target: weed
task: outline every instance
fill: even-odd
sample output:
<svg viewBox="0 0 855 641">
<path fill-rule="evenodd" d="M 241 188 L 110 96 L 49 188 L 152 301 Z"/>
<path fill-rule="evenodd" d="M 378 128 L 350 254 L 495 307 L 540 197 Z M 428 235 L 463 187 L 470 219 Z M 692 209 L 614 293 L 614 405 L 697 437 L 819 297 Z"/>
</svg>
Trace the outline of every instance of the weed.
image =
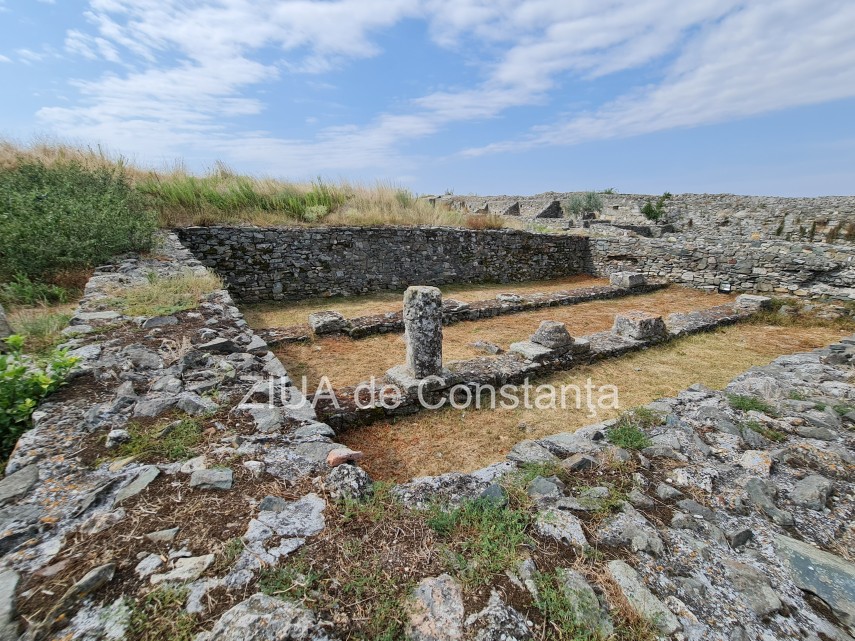
<svg viewBox="0 0 855 641">
<path fill-rule="evenodd" d="M 806 401 L 808 396 L 796 390 L 792 390 L 788 396 L 789 400 L 800 401 Z"/>
<path fill-rule="evenodd" d="M 347 498 L 342 499 L 340 506 L 342 522 L 346 523 L 365 518 L 374 524 L 388 518 L 392 518 L 400 513 L 403 507 L 391 496 L 391 490 L 394 485 L 386 482 L 375 482 L 372 486 L 372 491 L 370 496 L 362 500 Z"/>
<path fill-rule="evenodd" d="M 855 407 L 847 404 L 837 404 L 833 406 L 833 409 L 838 415 L 843 416 L 852 412 L 855 411 Z"/>
<path fill-rule="evenodd" d="M 450 569 L 468 586 L 475 587 L 487 584 L 494 576 L 514 567 L 522 560 L 524 548 L 532 543 L 527 531 L 532 516 L 525 510 L 502 507 L 488 500 L 478 499 L 449 510 L 442 506 L 434 506 L 428 511 L 426 523 L 444 542 L 452 560 Z"/>
<path fill-rule="evenodd" d="M 130 423 L 127 428 L 131 437 L 130 441 L 121 445 L 118 451 L 118 456 L 135 456 L 146 459 L 176 461 L 189 459 L 195 455 L 195 449 L 202 441 L 202 428 L 196 420 L 187 418 L 165 425 L 143 426 L 137 423 Z"/>
<path fill-rule="evenodd" d="M 623 414 L 614 425 L 606 432 L 606 438 L 613 444 L 626 449 L 640 450 L 650 446 L 651 442 L 644 430 L 654 427 L 662 423 L 662 416 L 658 413 L 643 407 L 637 407 Z"/>
<path fill-rule="evenodd" d="M 641 209 L 641 213 L 650 221 L 657 222 L 664 218 L 667 212 L 665 207 L 668 200 L 672 198 L 671 192 L 666 192 L 654 202 L 648 199 Z"/>
<path fill-rule="evenodd" d="M 195 638 L 197 621 L 196 616 L 187 613 L 183 608 L 188 592 L 187 588 L 180 587 L 159 587 L 132 604 L 129 625 L 130 636 L 136 641 L 159 641 L 166 639 L 173 641 L 191 641 Z"/>
<path fill-rule="evenodd" d="M 481 230 L 492 230 L 503 229 L 505 226 L 505 218 L 496 214 L 479 214 L 477 215 L 471 215 L 466 217 L 465 226 L 470 229 Z"/>
<path fill-rule="evenodd" d="M 56 351 L 46 358 L 40 359 L 23 353 L 24 337 L 17 335 L 12 335 L 5 340 L 9 354 L 0 353 L 0 458 L 4 461 L 12 450 L 21 434 L 31 427 L 31 416 L 40 400 L 63 385 L 68 374 L 77 362 L 76 358 L 68 356 L 65 351 Z"/>
<path fill-rule="evenodd" d="M 71 318 L 71 314 L 61 311 L 57 312 L 48 307 L 35 307 L 33 308 L 19 308 L 10 314 L 10 319 L 17 333 L 23 337 L 26 350 L 31 353 L 46 356 L 63 340 L 62 331 L 68 324 Z"/>
<path fill-rule="evenodd" d="M 24 305 L 28 306 L 43 305 L 54 303 L 66 303 L 69 298 L 69 291 L 63 287 L 53 284 L 32 281 L 26 274 L 18 273 L 8 282 L 0 284 L 0 305 Z"/>
<path fill-rule="evenodd" d="M 727 396 L 729 404 L 731 408 L 745 412 L 752 411 L 757 411 L 774 417 L 775 410 L 769 403 L 759 398 L 752 396 L 731 394 Z"/>
<path fill-rule="evenodd" d="M 554 638 L 560 641 L 599 641 L 604 638 L 599 631 L 578 620 L 580 607 L 599 607 L 599 604 L 588 603 L 585 599 L 569 593 L 558 571 L 549 572 L 537 572 L 532 576 L 537 590 L 535 605 L 555 634 Z"/>
<path fill-rule="evenodd" d="M 742 427 L 755 432 L 767 439 L 774 442 L 781 442 L 786 439 L 786 435 L 779 431 L 765 426 L 758 421 L 754 420 L 750 420 L 742 423 Z"/>
<path fill-rule="evenodd" d="M 174 277 L 162 278 L 155 274 L 150 277 L 148 284 L 128 288 L 119 292 L 113 302 L 127 314 L 133 316 L 159 316 L 172 314 L 184 310 L 195 308 L 199 303 L 201 297 L 223 287 L 222 281 L 211 272 L 201 277 L 189 272 Z"/>
<path fill-rule="evenodd" d="M 827 408 L 827 404 L 823 402 L 817 402 L 815 403 L 814 404 L 814 409 L 818 410 L 819 411 L 823 411 Z"/>
</svg>

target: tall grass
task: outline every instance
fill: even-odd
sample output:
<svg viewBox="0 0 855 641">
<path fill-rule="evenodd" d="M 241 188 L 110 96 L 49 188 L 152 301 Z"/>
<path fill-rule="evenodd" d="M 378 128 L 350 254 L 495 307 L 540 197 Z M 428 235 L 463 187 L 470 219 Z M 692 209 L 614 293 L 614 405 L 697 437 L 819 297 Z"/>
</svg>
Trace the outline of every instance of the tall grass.
<svg viewBox="0 0 855 641">
<path fill-rule="evenodd" d="M 194 225 L 243 224 L 262 226 L 299 225 L 411 226 L 417 225 L 467 227 L 478 229 L 494 229 L 504 227 L 523 227 L 520 222 L 496 216 L 470 216 L 435 205 L 405 189 L 383 182 L 370 186 L 341 181 L 333 182 L 318 179 L 307 184 L 270 178 L 240 175 L 219 161 L 207 172 L 198 176 L 189 172 L 181 161 L 168 168 L 157 170 L 143 168 L 100 147 L 81 147 L 49 140 L 39 141 L 26 145 L 0 140 L 0 176 L 17 170 L 22 165 L 37 163 L 48 168 L 75 166 L 97 175 L 102 172 L 123 176 L 144 208 L 156 212 L 159 227 L 168 228 Z"/>
</svg>

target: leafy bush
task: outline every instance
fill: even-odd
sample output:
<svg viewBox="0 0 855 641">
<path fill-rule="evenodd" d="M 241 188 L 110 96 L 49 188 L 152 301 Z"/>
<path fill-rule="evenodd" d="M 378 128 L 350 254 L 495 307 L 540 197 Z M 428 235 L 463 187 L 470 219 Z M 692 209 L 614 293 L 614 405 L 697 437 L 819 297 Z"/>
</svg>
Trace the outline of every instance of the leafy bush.
<svg viewBox="0 0 855 641">
<path fill-rule="evenodd" d="M 22 337 L 14 335 L 6 339 L 8 354 L 0 354 L 0 458 L 5 459 L 12 450 L 20 435 L 30 427 L 30 418 L 38 402 L 63 384 L 68 373 L 78 360 L 63 351 L 57 351 L 44 361 L 38 361 L 22 352 L 24 341 Z"/>
<path fill-rule="evenodd" d="M 20 273 L 14 275 L 10 281 L 0 284 L 0 304 L 7 305 L 24 305 L 28 306 L 41 305 L 47 305 L 53 303 L 67 303 L 69 298 L 69 291 L 63 287 L 53 284 L 32 281 L 26 274 Z"/>
<path fill-rule="evenodd" d="M 595 192 L 587 192 L 583 194 L 576 194 L 572 195 L 565 205 L 565 209 L 567 213 L 573 216 L 580 216 L 601 211 L 603 207 L 603 202 L 601 196 Z"/>
<path fill-rule="evenodd" d="M 141 199 L 132 188 L 121 166 L 88 169 L 76 161 L 48 166 L 42 162 L 27 160 L 0 172 L 0 277 L 7 279 L 22 275 L 28 278 L 41 280 L 60 271 L 96 265 L 124 252 L 149 249 L 156 223 L 154 215 L 146 210 Z"/>
<path fill-rule="evenodd" d="M 665 208 L 666 202 L 672 198 L 672 194 L 670 192 L 666 192 L 657 199 L 655 203 L 649 200 L 644 205 L 641 209 L 641 213 L 650 221 L 657 222 L 663 218 L 667 213 Z"/>
</svg>

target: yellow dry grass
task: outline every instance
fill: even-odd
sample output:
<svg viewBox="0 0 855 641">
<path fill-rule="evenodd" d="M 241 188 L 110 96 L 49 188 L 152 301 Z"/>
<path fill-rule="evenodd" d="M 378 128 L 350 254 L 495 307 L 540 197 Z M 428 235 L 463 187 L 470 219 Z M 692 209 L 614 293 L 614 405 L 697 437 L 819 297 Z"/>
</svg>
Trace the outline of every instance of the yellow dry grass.
<svg viewBox="0 0 855 641">
<path fill-rule="evenodd" d="M 463 360 L 484 355 L 470 345 L 479 340 L 493 342 L 506 350 L 512 342 L 528 339 L 544 319 L 565 322 L 571 335 L 578 336 L 611 329 L 615 313 L 633 310 L 642 310 L 662 315 L 711 307 L 732 300 L 730 296 L 711 294 L 677 285 L 654 293 L 560 307 L 553 307 L 477 321 L 459 323 L 445 327 L 443 331 L 444 361 Z M 380 379 L 389 368 L 404 361 L 405 345 L 402 334 L 385 334 L 354 341 L 348 338 L 336 337 L 318 339 L 311 343 L 286 345 L 275 350 L 292 377 L 299 381 L 305 375 L 310 388 L 317 386 L 321 376 L 326 376 L 335 387 L 354 385 L 373 376 Z M 523 291 L 515 286 L 505 286 L 505 290 Z M 477 295 L 483 298 L 487 291 L 482 288 Z M 460 299 L 466 298 L 471 292 L 461 292 Z"/>
<path fill-rule="evenodd" d="M 250 327 L 257 329 L 305 324 L 310 313 L 334 309 L 350 319 L 359 316 L 401 311 L 403 292 L 391 292 L 380 292 L 366 296 L 346 297 L 309 298 L 294 302 L 280 303 L 263 303 L 241 307 Z M 575 275 L 554 280 L 496 284 L 459 284 L 440 287 L 444 297 L 469 302 L 493 298 L 497 293 L 508 292 L 527 294 L 606 285 L 608 280 L 585 275 Z"/>
<path fill-rule="evenodd" d="M 448 409 L 422 413 L 393 422 L 382 422 L 349 431 L 340 436 L 340 440 L 355 449 L 365 451 L 366 457 L 361 464 L 376 479 L 403 481 L 415 477 L 457 471 L 470 471 L 503 459 L 513 445 L 523 439 L 539 438 L 559 432 L 573 431 L 585 425 L 615 417 L 620 411 L 597 409 L 592 415 L 586 408 L 574 409 L 563 410 L 513 409 L 459 411 Z M 695 383 L 701 383 L 720 390 L 733 378 L 750 367 L 769 363 L 779 355 L 809 350 L 833 342 L 849 332 L 827 327 L 788 327 L 742 324 L 707 334 L 697 335 L 655 348 L 561 373 L 539 380 L 534 384 L 578 385 L 583 389 L 588 377 L 597 385 L 617 384 L 621 410 L 673 395 Z"/>
</svg>

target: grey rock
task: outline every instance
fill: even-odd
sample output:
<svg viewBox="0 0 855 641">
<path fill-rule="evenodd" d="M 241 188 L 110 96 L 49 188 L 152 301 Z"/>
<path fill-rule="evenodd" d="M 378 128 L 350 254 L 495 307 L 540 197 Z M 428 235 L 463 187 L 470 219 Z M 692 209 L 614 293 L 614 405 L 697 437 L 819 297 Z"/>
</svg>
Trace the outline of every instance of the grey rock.
<svg viewBox="0 0 855 641">
<path fill-rule="evenodd" d="M 745 487 L 750 502 L 754 505 L 766 516 L 779 525 L 786 526 L 793 525 L 794 521 L 793 516 L 790 512 L 780 509 L 776 506 L 774 501 L 775 489 L 772 484 L 755 477 L 747 481 Z"/>
<path fill-rule="evenodd" d="M 116 567 L 114 563 L 109 563 L 92 569 L 82 578 L 67 590 L 39 624 L 31 626 L 27 632 L 26 639 L 42 639 L 48 636 L 60 620 L 66 619 L 70 613 L 74 612 L 85 599 L 112 580 Z"/>
<path fill-rule="evenodd" d="M 635 508 L 646 508 L 653 507 L 655 504 L 653 500 L 636 488 L 634 488 L 627 494 L 627 499 Z"/>
<path fill-rule="evenodd" d="M 308 323 L 315 334 L 319 335 L 340 333 L 346 330 L 348 323 L 347 319 L 338 312 L 330 310 L 312 313 L 308 317 Z"/>
<path fill-rule="evenodd" d="M 613 286 L 623 288 L 630 288 L 640 286 L 645 284 L 645 278 L 641 273 L 635 272 L 613 272 L 609 277 L 610 284 Z"/>
<path fill-rule="evenodd" d="M 407 289 L 404 294 L 403 313 L 407 349 L 405 367 L 416 379 L 423 379 L 432 376 L 440 376 L 442 372 L 442 294 L 437 287 L 414 286 Z"/>
<path fill-rule="evenodd" d="M 545 447 L 537 442 L 532 440 L 525 440 L 515 444 L 507 456 L 508 460 L 518 463 L 557 463 L 559 459 Z"/>
<path fill-rule="evenodd" d="M 820 511 L 824 509 L 827 503 L 829 497 L 833 491 L 833 482 L 820 475 L 810 475 L 796 483 L 790 495 L 790 499 L 797 505 L 813 510 Z"/>
<path fill-rule="evenodd" d="M 657 341 L 667 338 L 667 330 L 662 317 L 640 311 L 630 311 L 620 314 L 616 314 L 612 331 L 616 335 L 633 340 L 644 341 Z"/>
<path fill-rule="evenodd" d="M 550 349 L 558 349 L 572 345 L 573 340 L 566 328 L 565 324 L 557 321 L 543 320 L 534 335 L 531 336 L 531 342 L 541 345 Z"/>
<path fill-rule="evenodd" d="M 216 412 L 219 406 L 212 400 L 191 392 L 182 392 L 178 398 L 177 403 L 178 408 L 192 416 Z"/>
<path fill-rule="evenodd" d="M 479 496 L 479 499 L 489 502 L 498 507 L 503 507 L 507 505 L 508 499 L 508 493 L 499 483 L 490 483 Z"/>
<path fill-rule="evenodd" d="M 125 501 L 137 495 L 143 491 L 159 476 L 160 472 L 157 466 L 151 465 L 147 465 L 142 468 L 131 482 L 120 489 L 114 498 L 113 507 L 118 506 Z"/>
<path fill-rule="evenodd" d="M 736 299 L 734 303 L 735 306 L 754 311 L 769 309 L 771 309 L 772 304 L 772 300 L 770 297 L 750 294 L 741 294 Z"/>
<path fill-rule="evenodd" d="M 571 472 L 582 471 L 598 467 L 599 463 L 597 459 L 591 456 L 584 454 L 575 454 L 561 463 L 561 467 Z"/>
<path fill-rule="evenodd" d="M 105 446 L 108 449 L 113 449 L 119 445 L 131 441 L 131 434 L 126 429 L 114 429 L 109 432 L 106 439 Z"/>
<path fill-rule="evenodd" d="M 650 621 L 665 635 L 672 635 L 682 627 L 672 612 L 657 598 L 651 593 L 643 583 L 637 572 L 623 561 L 616 560 L 608 563 L 609 572 L 632 608 L 642 617 Z"/>
<path fill-rule="evenodd" d="M 684 495 L 683 493 L 675 488 L 665 483 L 659 483 L 655 489 L 656 496 L 661 500 L 672 500 Z"/>
<path fill-rule="evenodd" d="M 525 616 L 503 602 L 499 594 L 493 590 L 487 604 L 483 610 L 471 615 L 466 619 L 465 624 L 467 630 L 478 629 L 472 640 L 476 641 L 524 641 L 532 638 Z"/>
<path fill-rule="evenodd" d="M 676 504 L 680 509 L 692 514 L 699 516 L 710 522 L 715 522 L 715 512 L 712 510 L 691 499 L 678 500 Z"/>
<path fill-rule="evenodd" d="M 745 545 L 749 541 L 754 538 L 754 533 L 749 527 L 739 527 L 727 532 L 726 537 L 732 548 L 736 549 Z"/>
<path fill-rule="evenodd" d="M 488 341 L 481 341 L 480 340 L 469 344 L 472 347 L 478 351 L 488 354 L 493 355 L 497 355 L 503 353 L 504 350 L 499 346 L 495 344 Z"/>
<path fill-rule="evenodd" d="M 0 506 L 4 505 L 10 501 L 17 499 L 27 494 L 35 485 L 39 479 L 39 471 L 38 466 L 34 464 L 30 464 L 4 477 L 0 482 Z"/>
<path fill-rule="evenodd" d="M 275 432 L 281 428 L 283 419 L 281 407 L 255 407 L 248 410 L 254 421 L 258 432 L 265 433 Z"/>
<path fill-rule="evenodd" d="M 287 601 L 257 593 L 226 611 L 215 624 L 210 632 L 203 633 L 196 637 L 196 641 L 329 641 L 328 636 L 321 631 L 317 625 L 313 613 L 303 607 Z"/>
<path fill-rule="evenodd" d="M 167 316 L 158 316 L 149 318 L 142 323 L 141 327 L 144 329 L 151 329 L 174 325 L 178 324 L 178 320 L 175 316 L 169 315 Z"/>
<path fill-rule="evenodd" d="M 16 639 L 18 627 L 16 620 L 17 616 L 16 603 L 16 592 L 20 577 L 15 571 L 11 570 L 0 571 L 0 639 Z M 2 307 L 0 307 L 0 314 L 2 314 Z"/>
<path fill-rule="evenodd" d="M 573 570 L 558 568 L 557 573 L 563 583 L 562 588 L 569 601 L 574 620 L 582 627 L 587 630 L 596 631 L 597 638 L 609 638 L 614 628 L 608 613 L 599 600 L 593 589 L 582 574 Z"/>
<path fill-rule="evenodd" d="M 288 507 L 289 501 L 277 496 L 268 495 L 263 498 L 258 507 L 260 511 L 280 512 Z"/>
<path fill-rule="evenodd" d="M 231 469 L 213 468 L 193 471 L 190 478 L 190 487 L 203 490 L 231 490 L 233 483 L 233 472 Z"/>
<path fill-rule="evenodd" d="M 537 476 L 528 484 L 527 491 L 529 496 L 536 499 L 543 498 L 556 498 L 562 494 L 563 485 L 556 479 L 548 479 L 541 476 Z"/>
<path fill-rule="evenodd" d="M 140 579 L 144 579 L 155 573 L 164 563 L 163 559 L 157 554 L 150 554 L 145 557 L 135 566 L 134 571 Z"/>
<path fill-rule="evenodd" d="M 139 369 L 159 369 L 163 367 L 163 361 L 157 353 L 141 345 L 135 344 L 126 346 L 121 352 L 124 357 L 131 361 L 134 366 Z"/>
<path fill-rule="evenodd" d="M 205 353 L 226 354 L 230 354 L 241 351 L 240 347 L 236 345 L 233 341 L 225 338 L 220 337 L 195 346 L 198 350 Z"/>
<path fill-rule="evenodd" d="M 145 535 L 145 538 L 152 542 L 159 543 L 169 543 L 173 541 L 180 528 L 177 526 L 172 528 L 151 532 Z"/>
<path fill-rule="evenodd" d="M 214 561 L 214 554 L 209 554 L 196 557 L 184 557 L 176 559 L 172 570 L 162 574 L 152 574 L 150 577 L 150 584 L 155 585 L 172 582 L 179 583 L 197 580 L 208 568 Z"/>
<path fill-rule="evenodd" d="M 537 343 L 530 341 L 518 341 L 510 344 L 509 349 L 510 353 L 518 354 L 526 360 L 536 362 L 546 359 L 553 355 L 553 350 Z"/>
<path fill-rule="evenodd" d="M 664 545 L 655 528 L 640 514 L 628 507 L 629 511 L 625 511 L 607 518 L 600 526 L 597 531 L 597 540 L 604 544 L 617 547 L 627 547 L 636 552 L 644 551 L 655 556 L 662 554 Z"/>
<path fill-rule="evenodd" d="M 538 513 L 535 522 L 535 530 L 539 535 L 553 539 L 580 550 L 588 549 L 589 545 L 580 520 L 571 514 L 551 507 Z"/>
<path fill-rule="evenodd" d="M 362 500 L 369 497 L 373 491 L 373 483 L 367 472 L 357 466 L 345 464 L 334 467 L 327 475 L 324 481 L 324 486 L 332 498 L 337 500 L 341 499 Z"/>
<path fill-rule="evenodd" d="M 806 543 L 781 535 L 775 535 L 775 545 L 778 555 L 789 567 L 794 583 L 801 589 L 817 595 L 827 604 L 847 627 L 850 634 L 855 634 L 855 565 L 837 556 L 818 549 Z"/>
<path fill-rule="evenodd" d="M 269 511 L 263 511 L 259 513 L 257 520 L 264 525 L 268 527 L 279 536 L 292 537 L 308 537 L 320 533 L 325 527 L 324 511 L 326 507 L 326 502 L 316 494 L 309 494 L 296 501 L 291 501 L 282 509 L 277 512 Z"/>
<path fill-rule="evenodd" d="M 464 609 L 461 586 L 447 573 L 436 577 L 423 578 L 413 592 L 408 605 L 409 619 L 406 625 L 407 638 L 413 641 L 460 641 L 463 637 Z"/>
<path fill-rule="evenodd" d="M 777 611 L 783 606 L 780 599 L 771 587 L 767 578 L 757 569 L 749 565 L 725 559 L 723 563 L 726 571 L 734 587 L 742 594 L 751 610 L 759 617 L 763 617 Z"/>
<path fill-rule="evenodd" d="M 134 408 L 134 416 L 141 417 L 157 417 L 164 413 L 176 405 L 177 399 L 173 396 L 167 396 L 165 397 L 149 397 L 138 400 Z"/>
</svg>

